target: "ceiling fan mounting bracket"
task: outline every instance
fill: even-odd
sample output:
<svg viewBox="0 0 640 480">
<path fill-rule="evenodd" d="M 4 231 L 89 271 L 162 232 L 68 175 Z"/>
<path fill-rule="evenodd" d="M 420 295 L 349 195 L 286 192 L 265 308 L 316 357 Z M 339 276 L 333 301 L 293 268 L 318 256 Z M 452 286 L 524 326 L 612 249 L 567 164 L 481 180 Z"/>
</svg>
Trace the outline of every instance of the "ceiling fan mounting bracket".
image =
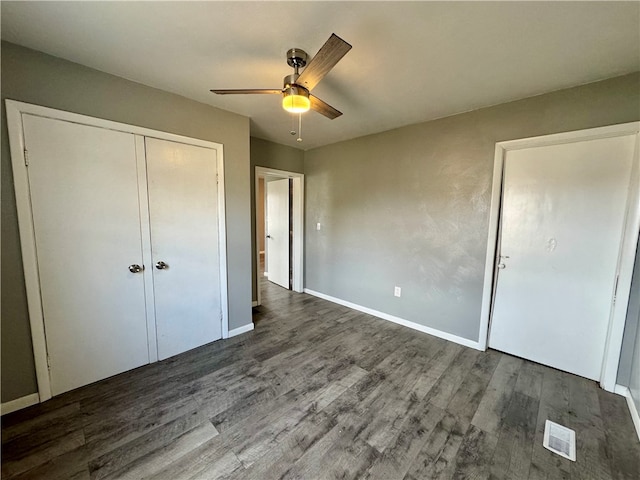
<svg viewBox="0 0 640 480">
<path fill-rule="evenodd" d="M 287 51 L 287 61 L 288 65 L 294 68 L 297 74 L 299 68 L 306 66 L 308 58 L 308 54 L 304 51 L 300 49 L 296 48 L 292 48 Z"/>
</svg>

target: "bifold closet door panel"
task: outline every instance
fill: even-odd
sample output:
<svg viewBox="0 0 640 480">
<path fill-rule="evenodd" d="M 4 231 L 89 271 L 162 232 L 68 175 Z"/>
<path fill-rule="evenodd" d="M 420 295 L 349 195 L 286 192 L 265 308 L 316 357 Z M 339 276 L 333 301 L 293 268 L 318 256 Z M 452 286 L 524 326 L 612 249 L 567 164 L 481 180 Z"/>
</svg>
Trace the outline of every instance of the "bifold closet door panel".
<svg viewBox="0 0 640 480">
<path fill-rule="evenodd" d="M 25 142 L 29 160 L 28 170 L 46 340 L 49 359 L 52 395 L 58 394 L 145 364 L 149 361 L 143 275 L 130 265 L 142 265 L 139 199 L 134 135 L 130 134 L 53 119 L 23 115 Z"/>
<path fill-rule="evenodd" d="M 158 356 L 160 360 L 221 338 L 222 334 L 220 290 L 220 274 L 218 232 L 217 161 L 216 150 L 151 138 L 145 138 L 149 202 Z"/>
</svg>

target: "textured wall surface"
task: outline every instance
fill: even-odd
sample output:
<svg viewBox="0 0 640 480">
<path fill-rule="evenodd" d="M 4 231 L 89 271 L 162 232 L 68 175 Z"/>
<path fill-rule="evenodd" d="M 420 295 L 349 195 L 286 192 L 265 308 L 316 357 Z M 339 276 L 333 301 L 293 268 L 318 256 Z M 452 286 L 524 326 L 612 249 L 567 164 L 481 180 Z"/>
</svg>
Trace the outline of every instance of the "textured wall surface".
<svg viewBox="0 0 640 480">
<path fill-rule="evenodd" d="M 339 143 L 305 152 L 306 204 L 305 286 L 310 289 L 474 341 L 478 341 L 495 142 L 634 121 L 640 118 L 640 74 L 628 75 Z M 402 288 L 402 298 L 392 296 L 396 285 Z M 322 230 L 316 231 L 316 222 L 321 222 Z"/>
<path fill-rule="evenodd" d="M 250 153 L 251 163 L 251 223 L 252 253 L 251 257 L 252 265 L 252 300 L 257 301 L 257 288 L 256 235 L 255 229 L 256 223 L 255 176 L 255 167 L 257 166 L 298 173 L 303 173 L 304 165 L 304 151 L 295 148 L 278 144 L 262 139 L 251 137 L 250 141 L 251 155 Z"/>
<path fill-rule="evenodd" d="M 251 232 L 249 134 L 249 119 L 200 103 L 18 46 L 3 42 L 1 83 L 2 99 L 2 242 L 1 251 L 2 275 L 1 324 L 2 356 L 2 402 L 36 392 L 36 386 L 17 220 L 6 125 L 5 99 L 12 99 L 220 143 L 224 144 L 230 329 L 241 327 L 251 322 Z"/>
</svg>

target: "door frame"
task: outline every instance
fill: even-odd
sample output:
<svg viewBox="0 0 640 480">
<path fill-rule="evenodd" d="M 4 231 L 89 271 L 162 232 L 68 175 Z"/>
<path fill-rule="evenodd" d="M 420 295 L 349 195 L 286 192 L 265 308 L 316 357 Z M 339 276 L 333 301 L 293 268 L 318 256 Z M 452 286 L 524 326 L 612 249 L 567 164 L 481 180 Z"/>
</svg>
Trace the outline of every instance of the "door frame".
<svg viewBox="0 0 640 480">
<path fill-rule="evenodd" d="M 527 148 L 555 145 L 622 136 L 635 135 L 635 148 L 630 177 L 625 218 L 621 239 L 617 269 L 618 282 L 616 292 L 612 291 L 612 301 L 600 382 L 601 387 L 609 392 L 614 392 L 621 348 L 640 226 L 640 166 L 639 161 L 640 139 L 640 122 L 632 122 L 622 124 L 501 142 L 496 143 L 495 152 L 490 212 L 479 336 L 479 348 L 485 351 L 487 347 L 495 290 L 498 255 L 501 209 L 503 197 L 504 163 L 507 152 Z"/>
<path fill-rule="evenodd" d="M 218 222 L 222 324 L 222 338 L 229 338 L 226 230 L 224 176 L 224 157 L 222 144 L 131 125 L 7 99 L 6 104 L 7 123 L 16 199 L 16 203 L 30 326 L 38 390 L 38 401 L 42 402 L 52 397 L 51 385 L 48 366 L 46 338 L 42 303 L 40 295 L 40 286 L 27 165 L 28 161 L 25 148 L 22 115 L 26 114 L 133 134 L 138 162 L 144 159 L 144 136 L 212 149 L 217 151 L 218 183 Z M 145 300 L 147 307 L 147 340 L 150 362 L 158 361 L 155 322 L 152 293 L 152 268 L 144 269 Z M 149 239 L 150 235 L 148 210 L 140 207 L 141 229 L 143 238 Z M 142 251 L 142 258 L 145 265 L 151 265 L 151 259 L 150 242 L 144 241 Z M 144 189 L 146 182 L 145 170 L 138 165 L 139 194 L 146 196 Z"/>
<path fill-rule="evenodd" d="M 269 176 L 293 180 L 293 200 L 292 209 L 293 239 L 292 246 L 293 250 L 292 255 L 293 262 L 292 267 L 293 273 L 292 290 L 298 293 L 303 293 L 304 289 L 304 263 L 303 259 L 304 251 L 304 174 L 265 167 L 255 166 L 255 206 L 256 214 L 261 205 L 258 197 L 259 187 L 259 179 Z M 253 306 L 261 305 L 261 295 L 259 286 L 260 264 L 260 244 L 258 236 L 257 219 L 257 213 L 255 219 L 256 224 L 255 227 L 256 236 L 255 240 L 256 260 L 257 299 Z"/>
</svg>

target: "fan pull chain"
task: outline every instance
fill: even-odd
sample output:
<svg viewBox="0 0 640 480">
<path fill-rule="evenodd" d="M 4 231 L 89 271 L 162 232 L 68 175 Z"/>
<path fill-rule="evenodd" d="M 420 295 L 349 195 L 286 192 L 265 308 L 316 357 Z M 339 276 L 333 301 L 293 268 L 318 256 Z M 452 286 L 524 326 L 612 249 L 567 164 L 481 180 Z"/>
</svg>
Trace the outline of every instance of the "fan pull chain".
<svg viewBox="0 0 640 480">
<path fill-rule="evenodd" d="M 297 133 L 295 129 L 295 114 L 292 113 L 291 116 L 291 128 L 290 133 L 292 136 L 297 134 L 295 133 Z"/>
<path fill-rule="evenodd" d="M 298 137 L 296 141 L 299 143 L 300 143 L 303 141 L 301 137 L 301 125 L 302 113 L 299 114 L 298 131 Z"/>
</svg>

